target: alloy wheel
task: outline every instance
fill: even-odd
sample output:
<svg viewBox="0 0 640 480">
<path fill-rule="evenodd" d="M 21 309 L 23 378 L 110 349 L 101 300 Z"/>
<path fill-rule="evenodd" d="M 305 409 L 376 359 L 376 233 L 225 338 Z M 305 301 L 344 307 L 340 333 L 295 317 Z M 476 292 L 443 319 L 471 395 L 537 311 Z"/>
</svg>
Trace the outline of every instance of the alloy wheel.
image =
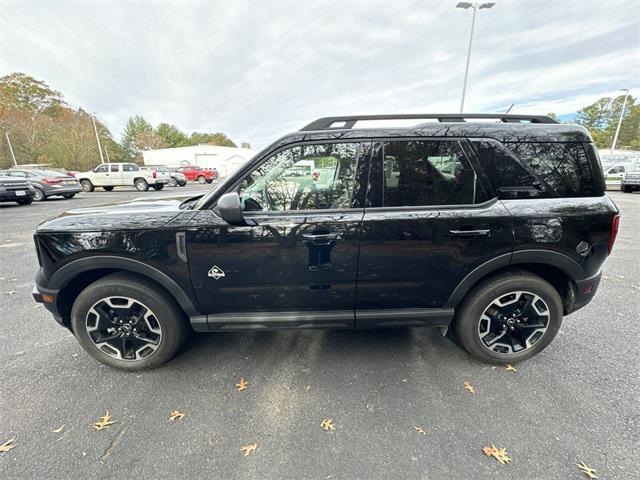
<svg viewBox="0 0 640 480">
<path fill-rule="evenodd" d="M 146 306 L 140 302 L 131 298 L 114 296 L 104 298 L 95 303 L 88 311 L 85 323 L 87 334 L 96 347 L 108 356 L 121 360 L 134 361 L 149 357 L 158 349 L 162 340 L 162 328 L 155 314 Z"/>
<path fill-rule="evenodd" d="M 36 201 L 43 201 L 45 198 L 43 191 L 38 188 L 35 188 L 34 199 Z"/>
<path fill-rule="evenodd" d="M 516 291 L 502 295 L 491 302 L 485 309 L 478 323 L 478 335 L 483 346 L 494 353 L 503 354 L 509 354 L 518 353 L 530 348 L 540 340 L 546 332 L 550 321 L 550 310 L 546 302 L 539 296 L 533 293 L 524 291 Z"/>
</svg>

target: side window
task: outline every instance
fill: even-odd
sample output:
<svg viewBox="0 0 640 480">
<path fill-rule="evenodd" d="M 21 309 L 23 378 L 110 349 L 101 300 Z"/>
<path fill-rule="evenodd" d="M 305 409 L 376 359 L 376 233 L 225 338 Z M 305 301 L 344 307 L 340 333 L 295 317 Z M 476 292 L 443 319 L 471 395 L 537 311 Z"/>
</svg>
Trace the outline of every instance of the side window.
<svg viewBox="0 0 640 480">
<path fill-rule="evenodd" d="M 108 165 L 104 164 L 96 168 L 95 171 L 97 173 L 106 173 L 108 170 Z"/>
<path fill-rule="evenodd" d="M 119 165 L 110 164 L 110 172 L 119 172 Z"/>
<path fill-rule="evenodd" d="M 130 172 L 139 171 L 139 167 L 135 165 L 131 164 L 124 164 L 123 167 L 123 172 Z"/>
<path fill-rule="evenodd" d="M 329 144 L 314 144 L 291 147 L 277 153 L 264 162 L 243 181 L 239 188 L 239 192 L 245 211 L 284 211 L 349 208 L 351 204 L 352 193 L 354 189 L 356 165 L 359 152 L 359 143 L 331 143 Z"/>
<path fill-rule="evenodd" d="M 570 197 L 590 196 L 595 193 L 590 165 L 583 145 L 579 143 L 557 143 L 545 142 L 543 143 L 505 143 L 505 147 L 515 154 L 525 166 L 529 168 L 536 177 L 542 181 L 546 190 L 551 196 Z"/>
<path fill-rule="evenodd" d="M 393 141 L 384 143 L 384 155 L 383 168 L 384 174 L 383 207 L 461 205 L 478 203 L 485 200 L 484 192 L 478 182 L 476 175 L 458 142 L 454 141 Z"/>
</svg>

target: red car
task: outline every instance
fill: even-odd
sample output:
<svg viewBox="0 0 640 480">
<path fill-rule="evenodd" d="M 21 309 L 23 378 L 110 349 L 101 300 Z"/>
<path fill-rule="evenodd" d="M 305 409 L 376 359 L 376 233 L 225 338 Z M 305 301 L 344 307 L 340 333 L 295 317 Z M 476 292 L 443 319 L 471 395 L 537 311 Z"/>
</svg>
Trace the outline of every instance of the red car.
<svg viewBox="0 0 640 480">
<path fill-rule="evenodd" d="M 218 178 L 217 170 L 213 169 L 205 169 L 199 166 L 185 166 L 175 169 L 184 174 L 188 181 L 196 181 L 202 184 L 207 183 L 211 183 L 213 180 Z"/>
</svg>

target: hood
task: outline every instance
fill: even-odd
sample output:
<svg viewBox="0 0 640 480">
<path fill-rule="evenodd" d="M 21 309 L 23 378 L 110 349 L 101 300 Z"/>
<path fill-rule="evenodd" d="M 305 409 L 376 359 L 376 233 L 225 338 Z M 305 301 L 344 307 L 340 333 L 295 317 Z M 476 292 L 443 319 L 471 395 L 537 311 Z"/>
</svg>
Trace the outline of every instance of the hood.
<svg viewBox="0 0 640 480">
<path fill-rule="evenodd" d="M 160 228 L 184 211 L 179 208 L 181 204 L 192 196 L 184 196 L 159 199 L 148 199 L 119 204 L 95 206 L 70 210 L 64 213 L 58 217 L 40 224 L 36 232 L 67 232 L 132 230 L 147 230 Z"/>
</svg>

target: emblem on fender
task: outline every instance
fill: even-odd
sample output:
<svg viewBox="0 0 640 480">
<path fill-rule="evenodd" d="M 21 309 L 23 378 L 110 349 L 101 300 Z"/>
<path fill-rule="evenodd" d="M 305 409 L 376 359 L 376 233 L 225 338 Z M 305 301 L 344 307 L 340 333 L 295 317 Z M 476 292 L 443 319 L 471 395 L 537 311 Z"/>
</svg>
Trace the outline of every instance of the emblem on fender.
<svg viewBox="0 0 640 480">
<path fill-rule="evenodd" d="M 225 272 L 217 266 L 214 266 L 209 270 L 208 275 L 210 277 L 212 277 L 217 280 L 221 278 L 225 277 Z"/>
</svg>

